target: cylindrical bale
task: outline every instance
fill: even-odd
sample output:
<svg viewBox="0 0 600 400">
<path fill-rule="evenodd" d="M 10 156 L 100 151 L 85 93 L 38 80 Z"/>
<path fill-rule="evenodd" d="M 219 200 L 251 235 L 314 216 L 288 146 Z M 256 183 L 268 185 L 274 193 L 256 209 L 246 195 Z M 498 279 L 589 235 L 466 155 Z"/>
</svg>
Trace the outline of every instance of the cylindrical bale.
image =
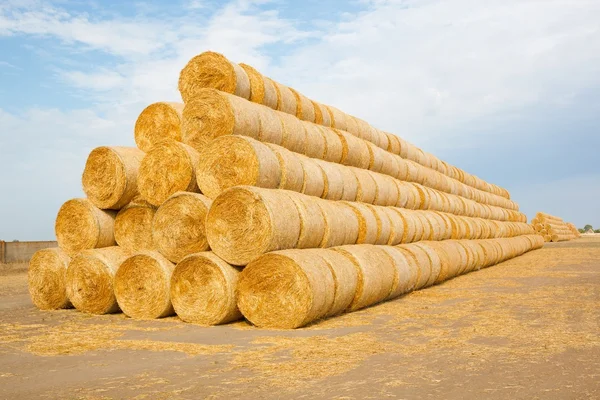
<svg viewBox="0 0 600 400">
<path fill-rule="evenodd" d="M 199 189 L 210 198 L 215 198 L 223 191 L 233 186 L 246 185 L 268 188 L 279 188 L 282 174 L 280 162 L 275 152 L 268 146 L 258 141 L 248 137 L 232 135 L 217 138 L 209 143 L 204 150 L 200 153 L 196 176 Z"/>
<path fill-rule="evenodd" d="M 407 254 L 392 246 L 382 246 L 381 249 L 383 250 L 392 258 L 395 269 L 395 276 L 393 285 L 388 299 L 392 299 L 409 292 L 413 289 L 417 281 L 418 275 L 416 269 L 410 266 Z"/>
<path fill-rule="evenodd" d="M 332 200 L 340 200 L 343 198 L 344 186 L 344 177 L 341 171 L 344 166 L 320 160 L 313 160 L 321 167 L 325 180 L 325 184 L 322 198 Z"/>
<path fill-rule="evenodd" d="M 394 206 L 397 204 L 399 196 L 399 191 L 398 187 L 394 181 L 394 178 L 384 175 L 376 173 L 372 173 L 372 176 L 375 181 L 377 188 L 377 195 L 374 200 L 374 204 L 382 206 Z"/>
<path fill-rule="evenodd" d="M 182 141 L 198 151 L 202 151 L 209 142 L 217 137 L 234 134 L 251 137 L 258 140 L 263 136 L 268 137 L 276 137 L 278 135 L 261 132 L 261 116 L 265 111 L 263 106 L 245 100 L 239 97 L 212 89 L 201 89 L 192 100 L 186 102 L 183 113 L 182 136 Z M 274 128 L 281 130 L 281 126 Z"/>
<path fill-rule="evenodd" d="M 379 247 L 366 244 L 360 245 L 338 247 L 334 249 L 352 261 L 358 272 L 358 282 L 354 298 L 347 311 L 354 311 L 375 304 L 388 298 L 392 292 L 393 287 L 396 275 L 396 269 L 394 261 L 390 255 Z"/>
<path fill-rule="evenodd" d="M 80 311 L 93 314 L 102 314 L 115 313 L 120 311 L 114 292 L 114 277 L 119 267 L 131 254 L 118 246 L 98 249 L 85 250 L 77 254 L 71 261 L 67 269 L 66 280 L 66 287 L 67 295 L 74 307 Z"/>
<path fill-rule="evenodd" d="M 261 189 L 245 186 L 240 186 L 226 190 L 214 200 L 208 214 L 206 222 L 207 238 L 211 248 L 216 254 L 230 264 L 243 266 L 247 264 L 262 254 L 271 251 L 295 248 L 298 242 L 300 231 L 300 217 L 293 201 L 288 195 L 276 190 Z"/>
<path fill-rule="evenodd" d="M 325 158 L 327 150 L 327 143 L 323 133 L 319 126 L 315 124 L 309 123 L 303 123 L 306 134 L 306 144 L 304 154 L 309 157 L 321 160 Z"/>
<path fill-rule="evenodd" d="M 318 203 L 318 199 L 313 199 L 309 197 L 291 192 L 286 192 L 296 206 L 300 219 L 300 230 L 298 242 L 296 246 L 298 249 L 315 248 L 319 248 L 325 235 L 326 225 L 326 220 Z"/>
<path fill-rule="evenodd" d="M 207 326 L 227 323 L 241 318 L 242 316 L 237 306 L 236 289 L 241 268 L 232 266 L 221 259 L 211 252 L 200 252 L 187 256 L 176 265 L 171 278 L 170 289 L 171 302 L 176 313 L 183 321 Z"/>
<path fill-rule="evenodd" d="M 382 171 L 385 158 L 384 158 L 383 154 L 388 153 L 384 150 L 379 148 L 372 143 L 367 141 L 365 141 L 369 151 L 370 157 L 370 163 L 368 167 L 368 170 L 379 173 Z"/>
<path fill-rule="evenodd" d="M 141 163 L 138 176 L 138 188 L 142 197 L 152 205 L 159 206 L 173 194 L 180 191 L 199 192 L 197 181 L 197 168 L 200 158 L 199 153 L 189 146 L 175 141 L 165 141 L 156 145 L 146 154 Z"/>
<path fill-rule="evenodd" d="M 366 206 L 373 211 L 376 219 L 377 233 L 377 238 L 374 244 L 379 245 L 386 245 L 389 243 L 392 233 L 392 229 L 390 217 L 387 215 L 385 207 L 369 205 Z"/>
<path fill-rule="evenodd" d="M 255 103 L 261 104 L 265 104 L 266 90 L 264 79 L 261 73 L 251 66 L 247 64 L 241 63 L 239 65 L 246 73 L 249 79 L 250 89 L 250 93 L 249 100 Z M 277 95 L 275 89 L 272 87 L 270 87 L 271 91 L 272 102 L 276 107 Z"/>
<path fill-rule="evenodd" d="M 342 203 L 330 201 L 322 201 L 318 203 L 325 218 L 325 234 L 319 247 L 326 248 L 357 243 L 359 232 L 359 220 L 354 211 Z"/>
<path fill-rule="evenodd" d="M 251 92 L 251 86 L 249 77 L 245 70 L 238 65 L 230 61 L 221 54 L 208 51 L 194 57 L 189 61 L 180 73 L 178 87 L 185 104 L 195 98 L 203 88 L 212 88 L 241 97 L 249 100 Z"/>
<path fill-rule="evenodd" d="M 373 174 L 363 169 L 357 168 L 349 167 L 355 176 L 358 182 L 358 189 L 356 199 L 356 201 L 365 203 L 369 204 L 373 204 L 378 194 L 377 189 L 377 185 L 373 177 Z"/>
<path fill-rule="evenodd" d="M 342 142 L 338 134 L 332 128 L 324 127 L 319 127 L 322 133 L 325 140 L 326 149 L 325 154 L 323 158 L 324 160 L 340 164 L 343 156 L 343 147 Z"/>
<path fill-rule="evenodd" d="M 319 164 L 313 159 L 304 156 L 300 157 L 303 170 L 303 186 L 301 192 L 304 194 L 317 197 L 322 197 L 325 190 L 325 173 Z"/>
<path fill-rule="evenodd" d="M 359 182 L 357 177 L 351 169 L 347 167 L 343 166 L 339 166 L 343 181 L 343 187 L 342 200 L 356 202 L 357 200 L 359 188 Z"/>
<path fill-rule="evenodd" d="M 343 112 L 336 108 L 331 106 L 325 106 L 330 116 L 331 120 L 331 126 L 337 129 L 342 130 L 346 130 L 347 127 L 346 122 L 346 116 Z"/>
<path fill-rule="evenodd" d="M 342 155 L 341 164 L 355 167 L 363 169 L 368 169 L 372 162 L 371 156 L 372 155 L 366 142 L 342 130 L 335 130 L 342 144 Z"/>
<path fill-rule="evenodd" d="M 208 250 L 209 246 L 207 240 L 205 223 L 207 214 L 212 202 L 209 198 L 200 194 L 187 192 L 177 192 L 168 199 L 158 208 L 152 223 L 152 232 L 156 249 L 170 261 L 176 263 L 182 260 L 187 255 Z"/>
<path fill-rule="evenodd" d="M 273 81 L 276 87 L 278 95 L 277 110 L 291 115 L 296 116 L 297 105 L 296 104 L 296 98 L 294 94 L 290 88 L 276 81 Z"/>
<path fill-rule="evenodd" d="M 304 187 L 304 171 L 302 163 L 302 155 L 290 151 L 280 146 L 272 144 L 266 144 L 275 154 L 278 160 L 281 173 L 280 183 L 278 188 L 297 192 L 302 192 L 302 188 Z"/>
<path fill-rule="evenodd" d="M 293 89 L 289 88 L 292 92 L 296 100 L 296 114 L 295 112 L 296 117 L 304 121 L 307 121 L 313 123 L 315 122 L 315 110 L 313 105 L 311 101 L 305 96 Z"/>
<path fill-rule="evenodd" d="M 281 113 L 277 113 L 282 122 L 283 130 L 283 139 L 281 145 L 287 149 L 297 153 L 303 154 L 307 154 L 307 147 L 310 146 L 307 139 L 307 131 L 304 123 L 292 115 Z"/>
<path fill-rule="evenodd" d="M 177 141 L 182 141 L 182 137 L 181 133 L 183 117 L 182 116 L 184 105 L 180 103 L 162 102 L 158 102 L 150 105 L 144 109 L 138 117 L 135 124 L 134 133 L 135 141 L 138 148 L 145 152 L 149 151 L 156 143 L 166 139 L 171 139 Z"/>
<path fill-rule="evenodd" d="M 368 206 L 368 205 L 356 202 L 348 202 L 344 204 L 351 208 L 358 219 L 359 226 L 358 235 L 356 242 L 358 244 L 375 244 L 378 237 L 378 230 L 377 217 L 373 208 Z"/>
<path fill-rule="evenodd" d="M 259 125 L 259 140 L 263 142 L 279 145 L 283 144 L 284 134 L 284 128 L 283 123 L 278 113 L 266 107 L 258 106 L 260 107 L 255 107 L 255 111 L 258 115 Z"/>
<path fill-rule="evenodd" d="M 331 316 L 339 314 L 347 310 L 354 299 L 358 282 L 358 271 L 353 262 L 343 255 L 332 249 L 315 249 L 306 251 L 321 257 L 325 260 L 332 273 L 335 286 L 333 303 L 326 316 Z"/>
<path fill-rule="evenodd" d="M 422 246 L 417 246 L 417 243 L 412 243 L 410 244 L 404 244 L 397 247 L 411 254 L 414 258 L 419 271 L 418 278 L 417 282 L 414 289 L 417 290 L 427 286 L 431 279 L 432 273 L 432 263 L 428 253 L 424 250 Z"/>
<path fill-rule="evenodd" d="M 429 245 L 436 242 L 426 241 L 422 241 L 424 242 L 414 243 L 414 246 L 419 247 L 425 251 L 429 260 L 431 268 L 429 279 L 426 284 L 426 286 L 430 286 L 434 284 L 438 280 L 441 270 L 441 266 L 442 262 L 439 254 L 435 251 L 435 247 Z"/>
<path fill-rule="evenodd" d="M 139 251 L 152 250 L 155 248 L 152 235 L 152 222 L 157 208 L 147 202 L 140 197 L 138 197 L 118 212 L 114 224 L 114 234 L 116 243 L 121 247 L 130 251 Z"/>
<path fill-rule="evenodd" d="M 404 232 L 405 226 L 404 221 L 401 215 L 392 208 L 388 207 L 383 207 L 378 209 L 386 215 L 390 222 L 390 233 L 388 242 L 384 244 L 393 246 L 396 245 L 401 244 L 404 236 Z"/>
<path fill-rule="evenodd" d="M 49 310 L 67 308 L 72 307 L 66 292 L 66 272 L 70 257 L 64 251 L 59 248 L 48 248 L 40 250 L 33 254 L 29 262 L 28 277 L 28 288 L 33 304 L 41 310 Z"/>
<path fill-rule="evenodd" d="M 325 105 L 312 101 L 315 108 L 315 122 L 325 127 L 333 127 L 333 122 L 330 113 Z M 320 119 L 318 117 L 320 113 Z"/>
<path fill-rule="evenodd" d="M 300 327 L 318 319 L 325 317 L 333 305 L 335 297 L 335 283 L 331 270 L 324 258 L 317 256 L 312 252 L 305 250 L 282 250 L 263 255 L 246 266 L 240 275 L 237 288 L 238 298 L 238 306 L 243 315 L 253 324 L 260 327 L 279 328 L 291 329 Z"/>
<path fill-rule="evenodd" d="M 55 223 L 55 233 L 59 247 L 69 253 L 77 252 L 81 250 L 113 246 L 116 245 L 114 234 L 114 223 L 116 215 L 116 211 L 107 211 L 101 210 L 96 207 L 87 199 L 73 199 L 64 203 L 61 207 L 57 215 Z"/>
<path fill-rule="evenodd" d="M 408 197 L 413 195 L 412 194 L 409 183 L 402 181 L 398 180 L 394 180 L 394 182 L 398 188 L 398 197 L 395 206 L 401 208 L 409 208 L 409 204 L 412 200 Z"/>
<path fill-rule="evenodd" d="M 155 319 L 169 316 L 175 313 L 170 298 L 170 287 L 171 277 L 175 266 L 158 252 L 141 252 L 125 260 L 117 270 L 114 280 L 114 291 L 120 309 L 128 316 L 135 319 Z"/>
<path fill-rule="evenodd" d="M 416 237 L 417 233 L 417 220 L 416 220 L 413 212 L 400 208 L 393 208 L 391 209 L 400 216 L 403 221 L 404 230 L 402 238 L 401 243 L 410 243 L 414 241 Z"/>
<path fill-rule="evenodd" d="M 120 209 L 130 202 L 138 194 L 137 177 L 140 163 L 145 154 L 137 148 L 123 147 L 98 147 L 89 154 L 82 177 L 82 185 L 88 199 L 100 209 Z"/>
</svg>

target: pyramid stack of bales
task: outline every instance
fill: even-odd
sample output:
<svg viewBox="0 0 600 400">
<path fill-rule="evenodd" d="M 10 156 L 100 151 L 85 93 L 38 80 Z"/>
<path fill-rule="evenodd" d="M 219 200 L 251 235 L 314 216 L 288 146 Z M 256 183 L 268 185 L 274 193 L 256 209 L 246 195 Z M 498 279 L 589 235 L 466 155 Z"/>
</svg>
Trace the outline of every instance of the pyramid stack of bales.
<svg viewBox="0 0 600 400">
<path fill-rule="evenodd" d="M 574 225 L 570 223 L 565 223 L 561 218 L 548 214 L 542 212 L 538 212 L 531 222 L 531 225 L 537 234 L 543 237 L 545 242 L 551 242 L 568 241 L 580 237 L 580 234 Z"/>
<path fill-rule="evenodd" d="M 122 312 L 132 318 L 149 319 L 177 315 L 184 321 L 205 325 L 223 324 L 244 317 L 259 327 L 297 328 L 326 317 L 357 310 L 495 264 L 541 247 L 543 243 L 507 191 L 451 165 L 397 137 L 333 107 L 313 101 L 297 91 L 264 76 L 248 65 L 233 63 L 217 53 L 207 52 L 193 58 L 182 71 L 178 85 L 185 104 L 160 102 L 146 107 L 136 121 L 134 134 L 137 148 L 101 147 L 91 151 L 81 178 L 86 198 L 68 200 L 59 210 L 55 227 L 59 248 L 44 250 L 33 257 L 28 275 L 33 302 L 42 309 L 69 308 L 96 314 Z"/>
</svg>

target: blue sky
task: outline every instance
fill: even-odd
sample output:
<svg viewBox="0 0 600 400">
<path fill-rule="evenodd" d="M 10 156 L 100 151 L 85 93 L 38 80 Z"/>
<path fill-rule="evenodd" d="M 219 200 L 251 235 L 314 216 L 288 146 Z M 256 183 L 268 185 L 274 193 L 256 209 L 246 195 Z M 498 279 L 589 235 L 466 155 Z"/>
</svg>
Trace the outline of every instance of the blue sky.
<svg viewBox="0 0 600 400">
<path fill-rule="evenodd" d="M 406 139 L 472 173 L 507 188 L 530 218 L 539 210 L 558 215 L 581 226 L 587 223 L 600 228 L 600 166 L 597 153 L 600 146 L 600 3 L 595 0 L 507 0 L 503 1 L 437 0 L 278 1 L 260 0 L 152 2 L 3 0 L 0 4 L 0 166 L 2 170 L 0 204 L 0 240 L 52 240 L 55 214 L 62 203 L 70 198 L 82 196 L 80 176 L 88 153 L 98 145 L 133 145 L 133 126 L 138 113 L 152 101 L 181 101 L 176 87 L 179 72 L 190 58 L 206 49 L 221 52 L 234 61 L 246 63 L 320 101 L 335 106 Z"/>
</svg>

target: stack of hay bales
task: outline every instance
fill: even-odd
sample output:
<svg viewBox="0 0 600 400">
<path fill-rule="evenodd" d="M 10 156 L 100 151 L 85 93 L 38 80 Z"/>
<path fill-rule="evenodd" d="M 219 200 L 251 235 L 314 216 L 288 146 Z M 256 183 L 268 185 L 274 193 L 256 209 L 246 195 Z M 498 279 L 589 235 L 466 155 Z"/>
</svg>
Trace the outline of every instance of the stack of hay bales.
<svg viewBox="0 0 600 400">
<path fill-rule="evenodd" d="M 531 225 L 537 234 L 543 237 L 545 242 L 555 242 L 572 240 L 579 237 L 580 235 L 578 231 L 574 225 L 570 223 L 565 223 L 561 218 L 548 214 L 542 212 L 538 212 L 531 222 Z"/>
<path fill-rule="evenodd" d="M 81 179 L 86 198 L 68 200 L 59 210 L 55 227 L 59 248 L 44 250 L 33 257 L 29 273 L 30 290 L 34 303 L 41 309 L 70 308 L 96 314 L 123 312 L 132 318 L 149 319 L 177 315 L 184 321 L 205 325 L 222 324 L 245 317 L 257 326 L 296 328 L 320 319 L 362 308 L 504 261 L 544 245 L 507 191 L 448 164 L 392 134 L 382 131 L 333 107 L 324 105 L 264 76 L 248 65 L 231 63 L 221 55 L 209 52 L 192 59 L 181 73 L 179 85 L 185 104 L 160 102 L 146 107 L 136 121 L 134 134 L 137 147 L 99 147 L 90 153 Z"/>
</svg>

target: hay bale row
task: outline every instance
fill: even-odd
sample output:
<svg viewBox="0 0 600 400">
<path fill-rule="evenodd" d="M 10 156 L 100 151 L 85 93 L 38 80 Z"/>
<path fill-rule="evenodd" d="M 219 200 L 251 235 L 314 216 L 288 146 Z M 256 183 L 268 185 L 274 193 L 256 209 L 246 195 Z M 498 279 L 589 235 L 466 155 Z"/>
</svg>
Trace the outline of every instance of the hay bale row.
<svg viewBox="0 0 600 400">
<path fill-rule="evenodd" d="M 290 191 L 267 189 L 248 186 L 237 186 L 222 192 L 213 202 L 206 219 L 206 236 L 211 249 L 221 258 L 234 265 L 245 265 L 262 254 L 276 250 L 319 247 L 324 248 L 360 243 L 395 245 L 423 240 L 474 239 L 514 236 L 533 233 L 531 226 L 525 223 L 496 221 L 460 216 L 428 210 L 409 210 L 401 208 L 369 205 L 357 202 L 331 201 Z"/>
<path fill-rule="evenodd" d="M 546 242 L 555 242 L 572 240 L 580 236 L 579 232 L 573 224 L 565 223 L 562 218 L 541 212 L 538 212 L 531 222 L 531 225 L 537 234 L 543 237 Z"/>
<path fill-rule="evenodd" d="M 369 142 L 341 130 L 317 125 L 245 100 L 239 97 L 212 89 L 201 89 L 193 99 L 186 103 L 183 114 L 182 142 L 202 153 L 213 139 L 228 135 L 240 135 L 281 146 L 287 149 L 310 157 L 351 166 L 385 174 L 401 180 L 419 183 L 444 192 L 458 195 L 482 203 L 518 211 L 518 205 L 512 201 L 501 196 L 477 189 L 425 166 L 386 151 Z"/>
<path fill-rule="evenodd" d="M 282 250 L 263 255 L 248 265 L 240 274 L 237 289 L 239 310 L 248 320 L 258 327 L 273 328 L 298 328 L 317 320 L 360 309 L 452 278 L 471 271 L 491 266 L 542 246 L 543 242 L 537 234 L 504 239 L 472 240 L 451 240 L 440 242 L 426 242 L 397 246 L 351 245 L 330 249 Z"/>
<path fill-rule="evenodd" d="M 222 191 L 235 186 L 246 185 L 272 189 L 285 189 L 332 200 L 360 201 L 371 204 L 393 206 L 414 209 L 428 209 L 452 213 L 459 215 L 506 221 L 526 222 L 526 216 L 516 211 L 482 204 L 459 196 L 438 191 L 416 183 L 402 181 L 388 175 L 307 157 L 273 144 L 261 142 L 246 136 L 231 135 L 218 138 L 210 142 L 200 154 L 200 161 L 197 170 L 198 187 L 202 193 L 211 198 L 216 198 Z"/>
<path fill-rule="evenodd" d="M 179 80 L 179 90 L 186 105 L 204 95 L 203 88 L 215 89 L 294 116 L 301 120 L 346 131 L 377 146 L 382 149 L 416 162 L 477 189 L 509 199 L 510 195 L 507 190 L 488 183 L 477 177 L 448 164 L 389 133 L 378 130 L 359 118 L 346 114 L 334 107 L 326 106 L 309 99 L 297 91 L 264 76 L 251 66 L 233 63 L 219 53 L 205 52 L 191 59 L 181 72 Z"/>
</svg>

